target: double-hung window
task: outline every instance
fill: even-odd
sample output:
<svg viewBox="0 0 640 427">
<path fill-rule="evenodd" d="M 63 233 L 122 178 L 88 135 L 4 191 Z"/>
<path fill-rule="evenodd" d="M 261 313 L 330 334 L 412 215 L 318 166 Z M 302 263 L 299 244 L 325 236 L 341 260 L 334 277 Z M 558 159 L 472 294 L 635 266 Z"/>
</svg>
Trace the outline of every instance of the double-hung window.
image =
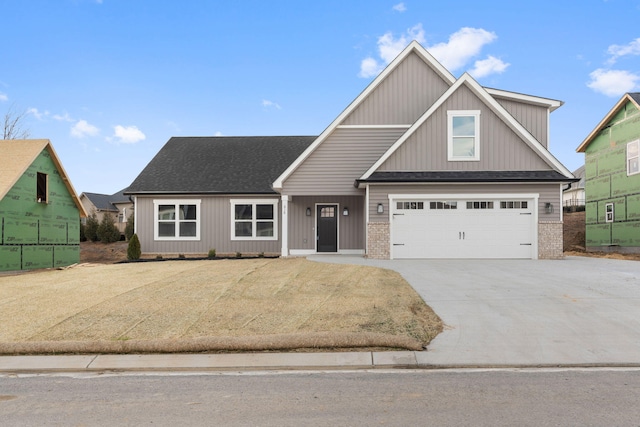
<svg viewBox="0 0 640 427">
<path fill-rule="evenodd" d="M 635 174 L 640 173 L 640 166 L 639 162 L 640 156 L 640 140 L 635 140 L 627 144 L 627 175 L 631 175 Z"/>
<path fill-rule="evenodd" d="M 200 200 L 154 200 L 154 213 L 155 217 L 154 226 L 154 234 L 155 240 L 200 240 Z"/>
<path fill-rule="evenodd" d="M 480 110 L 460 110 L 456 111 L 447 111 L 448 125 L 448 161 L 476 161 L 480 160 Z"/>
<path fill-rule="evenodd" d="M 232 240 L 277 240 L 278 236 L 277 232 L 278 204 L 278 199 L 236 199 L 231 201 L 231 232 Z"/>
</svg>

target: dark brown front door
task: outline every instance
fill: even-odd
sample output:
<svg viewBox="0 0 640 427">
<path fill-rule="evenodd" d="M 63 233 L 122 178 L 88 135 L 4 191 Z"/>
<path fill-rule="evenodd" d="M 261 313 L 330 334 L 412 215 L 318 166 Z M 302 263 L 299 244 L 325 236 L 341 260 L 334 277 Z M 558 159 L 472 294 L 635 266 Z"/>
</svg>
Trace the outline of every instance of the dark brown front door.
<svg viewBox="0 0 640 427">
<path fill-rule="evenodd" d="M 337 237 L 338 205 L 317 205 L 317 252 L 337 252 L 338 248 L 337 241 Z"/>
</svg>

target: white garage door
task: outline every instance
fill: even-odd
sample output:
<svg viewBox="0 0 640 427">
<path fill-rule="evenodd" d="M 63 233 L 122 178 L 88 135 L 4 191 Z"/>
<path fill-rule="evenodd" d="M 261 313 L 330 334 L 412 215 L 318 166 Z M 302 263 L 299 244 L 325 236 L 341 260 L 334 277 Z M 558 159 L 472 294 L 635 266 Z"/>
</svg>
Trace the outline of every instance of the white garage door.
<svg viewBox="0 0 640 427">
<path fill-rule="evenodd" d="M 410 198 L 391 199 L 391 230 L 392 258 L 534 258 L 537 247 L 534 243 L 535 235 L 534 219 L 535 199 L 525 197 L 440 199 L 414 197 Z"/>
</svg>

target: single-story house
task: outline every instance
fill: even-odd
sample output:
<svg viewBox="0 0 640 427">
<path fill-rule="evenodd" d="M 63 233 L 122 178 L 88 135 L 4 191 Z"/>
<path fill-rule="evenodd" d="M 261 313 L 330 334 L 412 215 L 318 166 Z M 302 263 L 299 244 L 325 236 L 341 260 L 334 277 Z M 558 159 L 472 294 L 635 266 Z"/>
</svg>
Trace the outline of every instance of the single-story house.
<svg viewBox="0 0 640 427">
<path fill-rule="evenodd" d="M 45 139 L 36 140 L 0 140 L 0 159 L 4 159 L 0 168 L 0 271 L 26 270 L 67 266 L 79 262 L 80 218 L 87 215 L 50 141 Z"/>
<path fill-rule="evenodd" d="M 566 208 L 573 208 L 581 206 L 585 206 L 585 166 L 583 165 L 572 172 L 575 178 L 580 180 L 576 182 L 568 184 L 563 191 L 563 206 Z"/>
<path fill-rule="evenodd" d="M 562 258 L 562 188 L 576 179 L 549 151 L 549 114 L 563 104 L 556 100 L 483 87 L 466 73 L 457 79 L 416 41 L 410 43 L 320 135 L 308 137 L 227 137 L 171 138 L 126 190 L 135 200 L 135 226 L 144 253 L 205 253 L 214 248 L 219 253 L 272 253 L 289 256 L 323 253 L 356 254 L 385 259 L 410 258 Z"/>
<path fill-rule="evenodd" d="M 577 148 L 577 152 L 585 153 L 586 225 L 586 247 L 588 251 L 608 251 L 640 253 L 640 93 L 626 93 L 612 108 Z"/>
<path fill-rule="evenodd" d="M 110 195 L 97 193 L 83 192 L 80 196 L 80 200 L 84 207 L 86 212 L 90 215 L 95 214 L 97 221 L 100 223 L 105 215 L 111 215 L 120 233 L 123 234 L 129 217 L 133 212 L 133 202 L 130 197 L 124 194 L 125 189 Z"/>
</svg>

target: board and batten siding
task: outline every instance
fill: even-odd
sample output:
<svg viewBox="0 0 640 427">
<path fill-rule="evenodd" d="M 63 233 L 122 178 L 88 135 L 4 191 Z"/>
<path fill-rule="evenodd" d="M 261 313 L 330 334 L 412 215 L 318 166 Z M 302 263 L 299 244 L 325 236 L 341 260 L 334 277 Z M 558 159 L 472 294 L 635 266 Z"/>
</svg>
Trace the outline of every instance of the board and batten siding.
<svg viewBox="0 0 640 427">
<path fill-rule="evenodd" d="M 238 252 L 245 254 L 279 254 L 281 250 L 281 203 L 279 195 L 267 196 L 253 196 L 249 195 L 235 196 L 182 195 L 157 197 L 149 196 L 136 196 L 136 232 L 140 240 L 142 252 L 146 254 L 207 254 L 209 250 L 215 249 L 218 254 L 234 254 Z M 256 199 L 277 200 L 278 240 L 253 240 L 231 241 L 231 203 L 232 199 Z M 191 240 L 159 241 L 154 240 L 154 200 L 201 200 L 200 211 L 200 240 L 195 241 Z"/>
<path fill-rule="evenodd" d="M 347 125 L 378 125 L 401 124 L 412 124 L 449 88 L 449 84 L 442 79 L 438 74 L 417 55 L 413 53 L 406 58 L 378 87 L 374 89 L 360 105 L 346 118 L 342 124 Z"/>
<path fill-rule="evenodd" d="M 414 194 L 419 195 L 448 194 L 516 194 L 520 193 L 539 194 L 538 205 L 538 221 L 561 221 L 562 208 L 561 197 L 561 185 L 556 183 L 533 183 L 529 184 L 439 184 L 427 185 L 423 184 L 409 185 L 369 185 L 369 222 L 389 222 L 389 194 Z M 552 203 L 554 207 L 554 212 L 550 214 L 545 213 L 545 203 Z M 384 214 L 377 214 L 377 206 L 381 202 L 384 207 Z"/>
<path fill-rule="evenodd" d="M 548 170 L 552 169 L 534 151 L 467 87 L 462 86 L 397 149 L 380 167 L 377 171 L 444 171 L 453 170 L 457 171 L 486 170 Z M 480 161 L 448 161 L 447 110 L 480 110 Z"/>
<path fill-rule="evenodd" d="M 289 248 L 293 250 L 315 250 L 316 230 L 316 212 L 315 205 L 320 204 L 338 204 L 338 223 L 339 235 L 338 250 L 364 250 L 365 244 L 365 236 L 364 211 L 365 200 L 364 196 L 299 196 L 293 197 L 289 204 Z M 349 216 L 343 216 L 342 212 L 346 206 L 349 211 Z M 306 208 L 311 208 L 311 216 L 306 216 Z"/>
<path fill-rule="evenodd" d="M 502 98 L 495 98 L 499 104 L 500 104 L 521 124 L 546 148 L 548 148 L 548 121 L 549 111 L 546 107 L 533 105 L 513 100 L 509 100 Z"/>
<path fill-rule="evenodd" d="M 355 180 L 361 177 L 364 172 L 379 159 L 386 150 L 407 130 L 403 128 L 337 128 L 292 174 L 284 183 L 282 194 L 291 195 L 362 195 L 363 191 L 354 187 Z"/>
</svg>

